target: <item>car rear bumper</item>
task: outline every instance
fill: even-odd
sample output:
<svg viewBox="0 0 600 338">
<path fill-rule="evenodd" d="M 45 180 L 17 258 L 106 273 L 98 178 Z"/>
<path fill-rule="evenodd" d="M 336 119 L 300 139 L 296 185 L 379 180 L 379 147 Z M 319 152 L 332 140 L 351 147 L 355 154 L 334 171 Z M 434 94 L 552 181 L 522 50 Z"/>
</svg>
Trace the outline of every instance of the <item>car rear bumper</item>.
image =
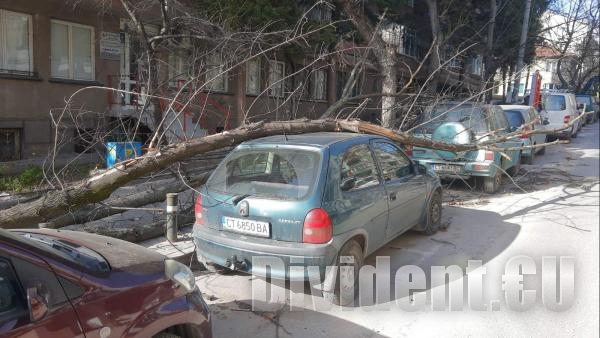
<svg viewBox="0 0 600 338">
<path fill-rule="evenodd" d="M 204 264 L 216 264 L 230 268 L 233 264 L 234 269 L 258 276 L 292 280 L 309 280 L 307 266 L 314 266 L 318 268 L 321 279 L 325 276 L 326 267 L 333 264 L 337 256 L 338 248 L 334 240 L 325 244 L 313 244 L 277 241 L 260 238 L 249 238 L 245 236 L 216 230 L 205 227 L 199 227 L 195 226 L 193 234 L 198 261 Z M 259 257 L 269 259 L 274 258 L 275 265 L 268 268 L 263 264 L 253 265 L 253 257 L 257 263 Z M 299 269 L 290 269 L 291 266 L 302 267 Z"/>
<path fill-rule="evenodd" d="M 496 173 L 497 169 L 493 161 L 448 161 L 429 159 L 414 158 L 414 160 L 432 170 L 442 179 L 456 178 L 458 177 L 466 179 L 473 177 L 493 177 Z M 451 166 L 458 167 L 459 171 L 435 170 L 440 166 Z"/>
</svg>

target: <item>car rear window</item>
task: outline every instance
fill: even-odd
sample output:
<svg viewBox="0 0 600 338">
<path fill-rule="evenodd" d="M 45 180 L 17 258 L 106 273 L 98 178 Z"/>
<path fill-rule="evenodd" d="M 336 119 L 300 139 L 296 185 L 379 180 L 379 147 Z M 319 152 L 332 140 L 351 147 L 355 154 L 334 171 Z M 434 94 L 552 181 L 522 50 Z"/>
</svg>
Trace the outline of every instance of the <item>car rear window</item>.
<svg viewBox="0 0 600 338">
<path fill-rule="evenodd" d="M 207 182 L 206 187 L 211 190 L 237 196 L 255 196 L 267 198 L 292 200 L 304 198 L 308 194 L 315 182 L 320 160 L 319 152 L 295 149 L 267 148 L 269 149 L 244 149 L 236 150 L 221 163 Z"/>
<path fill-rule="evenodd" d="M 439 104 L 432 109 L 428 114 L 424 114 L 422 119 L 423 125 L 416 130 L 417 133 L 426 134 L 432 134 L 435 129 L 442 124 L 448 122 L 460 122 L 468 129 L 476 133 L 484 133 L 488 131 L 488 129 L 483 110 L 479 107 L 467 104 L 458 106 L 455 104 Z"/>
<path fill-rule="evenodd" d="M 576 99 L 577 104 L 585 104 L 586 106 L 586 111 L 591 111 L 593 110 L 593 106 L 591 97 L 589 96 L 577 96 Z"/>
<path fill-rule="evenodd" d="M 517 128 L 521 126 L 526 123 L 525 122 L 523 116 L 521 112 L 517 110 L 505 110 L 505 114 L 511 127 L 515 127 Z"/>
<path fill-rule="evenodd" d="M 561 95 L 546 95 L 543 102 L 545 110 L 560 110 L 558 111 L 566 110 L 566 103 L 565 96 Z"/>
</svg>

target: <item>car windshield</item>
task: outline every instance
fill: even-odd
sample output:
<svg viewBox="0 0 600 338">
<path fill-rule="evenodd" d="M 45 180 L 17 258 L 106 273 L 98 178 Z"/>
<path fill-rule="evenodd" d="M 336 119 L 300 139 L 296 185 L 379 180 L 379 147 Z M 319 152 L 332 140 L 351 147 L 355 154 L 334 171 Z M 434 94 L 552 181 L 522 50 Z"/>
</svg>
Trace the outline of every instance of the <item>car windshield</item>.
<svg viewBox="0 0 600 338">
<path fill-rule="evenodd" d="M 312 151 L 293 149 L 267 148 L 269 149 L 244 149 L 236 150 L 221 163 L 207 182 L 206 187 L 211 190 L 237 196 L 258 196 L 263 198 L 292 200 L 304 198 L 308 193 L 315 182 L 320 160 L 319 153 Z"/>
<path fill-rule="evenodd" d="M 430 112 L 423 115 L 422 121 L 424 124 L 416 130 L 417 133 L 426 134 L 432 134 L 435 129 L 442 124 L 448 122 L 460 122 L 468 129 L 476 133 L 485 133 L 488 129 L 486 124 L 482 108 L 468 104 L 458 105 L 449 103 L 447 104 L 440 104 L 434 107 Z"/>
<path fill-rule="evenodd" d="M 544 97 L 544 99 L 543 104 L 545 109 L 550 111 L 557 110 L 559 111 L 566 110 L 566 105 L 565 96 L 561 95 L 548 95 Z"/>
<path fill-rule="evenodd" d="M 525 122 L 523 116 L 523 115 L 520 111 L 516 110 L 504 110 L 510 126 L 513 127 L 517 128 L 521 126 L 526 123 Z"/>
</svg>

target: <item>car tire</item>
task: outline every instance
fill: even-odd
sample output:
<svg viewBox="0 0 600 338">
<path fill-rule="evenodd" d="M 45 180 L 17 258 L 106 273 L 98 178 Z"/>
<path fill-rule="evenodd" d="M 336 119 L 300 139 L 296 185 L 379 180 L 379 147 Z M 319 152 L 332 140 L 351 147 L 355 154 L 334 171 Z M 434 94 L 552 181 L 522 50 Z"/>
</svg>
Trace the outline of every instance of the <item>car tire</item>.
<svg viewBox="0 0 600 338">
<path fill-rule="evenodd" d="M 353 239 L 345 243 L 339 251 L 336 266 L 340 267 L 339 257 L 344 256 L 352 256 L 354 259 L 354 287 L 352 291 L 348 290 L 345 291 L 340 289 L 340 278 L 350 278 L 350 276 L 341 276 L 341 269 L 338 268 L 334 291 L 323 291 L 323 296 L 325 300 L 333 304 L 345 306 L 352 302 L 357 294 L 359 282 L 359 272 L 364 263 L 363 250 L 359 243 Z"/>
<path fill-rule="evenodd" d="M 532 148 L 531 151 L 531 155 L 529 156 L 525 156 L 521 157 L 522 164 L 523 163 L 527 165 L 532 165 L 535 157 L 535 148 Z M 517 171 L 515 174 L 519 173 L 518 172 L 518 169 Z M 510 175 L 513 176 L 515 175 Z"/>
<path fill-rule="evenodd" d="M 482 178 L 483 184 L 483 190 L 485 193 L 492 194 L 496 193 L 500 186 L 502 182 L 502 173 L 498 168 L 494 177 L 484 177 Z"/>
<path fill-rule="evenodd" d="M 546 146 L 542 147 L 539 151 L 539 154 L 542 155 L 544 155 L 546 151 Z"/>
<path fill-rule="evenodd" d="M 427 207 L 427 217 L 426 224 L 422 232 L 425 235 L 429 236 L 435 234 L 439 229 L 441 224 L 442 212 L 442 200 L 440 191 L 435 191 L 432 196 Z"/>
<path fill-rule="evenodd" d="M 507 169 L 506 172 L 509 176 L 514 177 L 519 173 L 522 156 L 522 152 L 520 152 L 517 158 L 518 158 L 518 163 Z"/>
</svg>

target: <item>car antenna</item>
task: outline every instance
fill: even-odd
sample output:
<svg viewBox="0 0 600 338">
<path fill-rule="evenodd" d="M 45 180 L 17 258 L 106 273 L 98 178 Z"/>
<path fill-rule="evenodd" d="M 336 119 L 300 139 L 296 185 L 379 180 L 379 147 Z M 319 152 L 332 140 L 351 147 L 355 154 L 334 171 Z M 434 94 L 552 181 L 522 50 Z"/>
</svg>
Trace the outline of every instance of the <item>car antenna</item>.
<svg viewBox="0 0 600 338">
<path fill-rule="evenodd" d="M 288 140 L 287 136 L 285 132 L 285 128 L 284 127 L 282 128 L 284 139 L 285 137 L 285 141 L 288 142 Z"/>
</svg>

